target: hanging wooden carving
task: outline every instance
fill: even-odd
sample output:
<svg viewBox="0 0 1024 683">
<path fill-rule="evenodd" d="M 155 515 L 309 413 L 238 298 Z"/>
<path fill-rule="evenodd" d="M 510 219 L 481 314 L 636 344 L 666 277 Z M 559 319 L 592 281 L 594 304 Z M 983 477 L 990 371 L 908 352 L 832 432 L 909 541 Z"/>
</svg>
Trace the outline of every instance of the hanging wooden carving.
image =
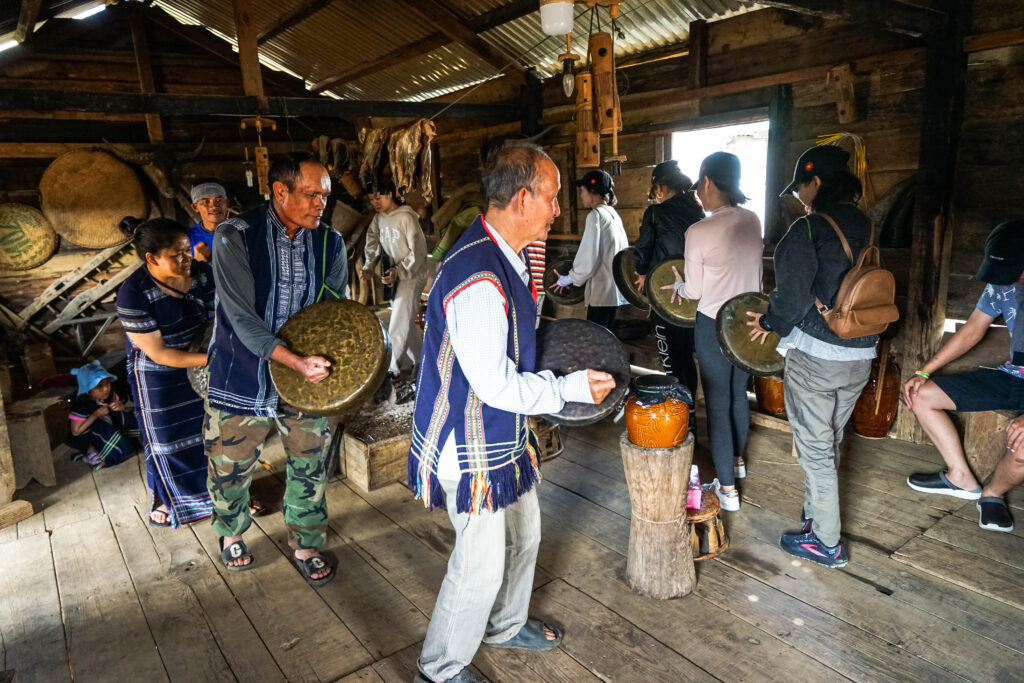
<svg viewBox="0 0 1024 683">
<path fill-rule="evenodd" d="M 575 155 L 577 168 L 598 168 L 600 164 L 600 135 L 595 129 L 595 121 L 592 82 L 592 78 L 590 72 L 581 72 L 576 75 L 576 113 L 575 117 L 577 126 Z"/>
</svg>

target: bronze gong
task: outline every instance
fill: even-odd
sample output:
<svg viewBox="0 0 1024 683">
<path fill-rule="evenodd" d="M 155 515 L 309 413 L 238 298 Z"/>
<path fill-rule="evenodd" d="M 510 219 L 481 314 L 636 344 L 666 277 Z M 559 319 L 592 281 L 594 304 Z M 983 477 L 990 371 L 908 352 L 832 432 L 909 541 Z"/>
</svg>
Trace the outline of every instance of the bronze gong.
<svg viewBox="0 0 1024 683">
<path fill-rule="evenodd" d="M 728 300 L 720 309 L 716 318 L 716 335 L 723 353 L 732 364 L 744 371 L 756 376 L 781 376 L 784 366 L 784 359 L 776 349 L 781 336 L 771 331 L 762 344 L 750 339 L 751 327 L 746 324 L 752 320 L 747 312 L 762 313 L 767 311 L 769 300 L 767 295 L 754 292 L 748 292 L 736 296 Z"/>
<path fill-rule="evenodd" d="M 557 282 L 558 276 L 554 274 L 556 270 L 561 275 L 567 275 L 573 266 L 573 261 L 569 259 L 563 259 L 555 262 L 546 269 L 543 280 L 544 292 L 548 298 L 559 304 L 570 306 L 584 301 L 584 288 L 572 285 L 562 288 L 559 292 L 550 288 Z"/>
<path fill-rule="evenodd" d="M 592 369 L 607 372 L 614 377 L 616 385 L 601 404 L 567 402 L 558 414 L 541 416 L 552 423 L 569 426 L 584 426 L 599 421 L 613 412 L 625 395 L 630 381 L 629 359 L 620 341 L 607 328 L 588 321 L 577 319 L 561 319 L 542 326 L 537 335 L 537 354 L 535 366 L 538 371 L 549 370 L 559 377 L 579 370 Z"/>
<path fill-rule="evenodd" d="M 209 376 L 208 365 L 188 368 L 186 372 L 189 382 L 196 393 L 205 400 L 208 394 Z M 209 346 L 212 339 L 214 328 L 214 320 L 210 319 L 198 330 L 187 350 L 192 353 L 208 353 Z"/>
<path fill-rule="evenodd" d="M 681 258 L 665 259 L 652 269 L 648 275 L 645 285 L 646 293 L 652 309 L 661 318 L 678 327 L 695 327 L 698 300 L 686 299 L 672 301 L 674 289 L 661 289 L 667 285 L 674 285 L 676 279 L 673 267 L 682 275 L 684 271 L 685 260 Z"/>
<path fill-rule="evenodd" d="M 613 259 L 612 270 L 614 280 L 619 291 L 630 304 L 645 310 L 651 306 L 645 292 L 636 286 L 635 258 L 636 250 L 631 246 L 616 253 Z"/>
<path fill-rule="evenodd" d="M 368 307 L 351 300 L 326 300 L 304 308 L 290 318 L 279 330 L 278 336 L 292 352 L 302 356 L 322 356 L 331 363 L 329 376 L 318 384 L 311 383 L 301 374 L 275 361 L 270 362 L 271 375 L 282 400 L 302 412 L 314 415 L 337 416 L 356 408 L 379 388 L 387 370 L 389 359 L 387 335 L 376 315 Z"/>
</svg>

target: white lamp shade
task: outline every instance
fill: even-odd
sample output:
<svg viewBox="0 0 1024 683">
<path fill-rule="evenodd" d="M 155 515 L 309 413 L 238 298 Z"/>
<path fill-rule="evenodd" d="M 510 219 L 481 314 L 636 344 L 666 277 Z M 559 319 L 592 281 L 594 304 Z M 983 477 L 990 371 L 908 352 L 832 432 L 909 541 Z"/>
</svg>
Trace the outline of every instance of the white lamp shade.
<svg viewBox="0 0 1024 683">
<path fill-rule="evenodd" d="M 574 15 L 574 5 L 572 0 L 541 0 L 540 10 L 542 29 L 547 35 L 566 35 L 572 31 Z"/>
</svg>

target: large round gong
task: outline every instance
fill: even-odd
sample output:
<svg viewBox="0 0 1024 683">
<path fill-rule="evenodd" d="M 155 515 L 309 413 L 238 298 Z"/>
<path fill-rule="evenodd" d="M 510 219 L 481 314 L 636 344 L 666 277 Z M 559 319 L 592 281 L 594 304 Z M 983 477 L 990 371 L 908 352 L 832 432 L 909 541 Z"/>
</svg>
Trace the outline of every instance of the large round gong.
<svg viewBox="0 0 1024 683">
<path fill-rule="evenodd" d="M 557 291 L 550 288 L 558 281 L 559 274 L 563 276 L 568 274 L 574 263 L 571 259 L 562 259 L 551 264 L 544 273 L 543 282 L 544 291 L 547 297 L 559 304 L 571 306 L 584 301 L 584 288 L 570 285 Z"/>
<path fill-rule="evenodd" d="M 13 270 L 25 270 L 39 266 L 51 257 L 57 245 L 57 236 L 50 223 L 40 211 L 30 206 L 17 203 L 0 203 L 0 269 Z"/>
<path fill-rule="evenodd" d="M 214 320 L 210 318 L 195 335 L 188 348 L 189 353 L 208 353 L 214 329 Z M 208 392 L 209 378 L 208 366 L 200 366 L 187 369 L 186 373 L 191 386 L 199 396 L 205 400 Z"/>
<path fill-rule="evenodd" d="M 537 335 L 537 348 L 536 369 L 541 370 L 550 370 L 557 376 L 563 376 L 579 370 L 592 369 L 607 372 L 614 377 L 616 385 L 601 404 L 567 402 L 558 414 L 542 416 L 553 423 L 569 426 L 583 426 L 599 421 L 613 412 L 626 393 L 630 379 L 629 359 L 621 343 L 609 330 L 592 322 L 576 319 L 562 319 L 543 325 Z"/>
<path fill-rule="evenodd" d="M 273 360 L 270 365 L 272 378 L 283 401 L 303 412 L 315 415 L 340 415 L 359 406 L 364 400 L 372 396 L 382 382 L 388 366 L 388 345 L 385 332 L 379 320 L 368 307 L 350 300 L 328 300 L 311 305 L 292 316 L 279 330 L 278 336 L 292 352 L 302 356 L 322 356 L 331 363 L 329 376 L 318 384 L 311 383 L 301 374 Z"/>
<path fill-rule="evenodd" d="M 82 149 L 70 151 L 55 159 L 44 172 L 39 185 L 42 212 L 60 236 L 75 245 L 96 249 L 105 248 L 126 241 L 118 226 L 125 216 L 147 217 L 149 204 L 138 177 L 132 168 L 106 152 Z"/>
<path fill-rule="evenodd" d="M 762 344 L 750 339 L 751 328 L 748 324 L 752 319 L 747 312 L 764 314 L 767 310 L 769 301 L 768 295 L 751 292 L 738 295 L 728 300 L 719 310 L 716 320 L 716 335 L 723 353 L 733 365 L 755 376 L 781 376 L 784 366 L 784 358 L 777 352 L 777 345 L 781 337 L 776 332 L 770 332 Z"/>
<path fill-rule="evenodd" d="M 643 309 L 649 308 L 650 304 L 644 291 L 636 287 L 635 257 L 636 251 L 632 246 L 617 252 L 613 258 L 612 271 L 614 280 L 619 291 L 630 304 Z"/>
<path fill-rule="evenodd" d="M 675 302 L 672 301 L 674 289 L 662 289 L 663 286 L 674 285 L 676 278 L 673 266 L 681 276 L 684 272 L 685 261 L 681 258 L 663 260 L 649 272 L 645 285 L 646 293 L 652 309 L 663 319 L 679 327 L 695 327 L 698 300 L 675 298 Z"/>
</svg>

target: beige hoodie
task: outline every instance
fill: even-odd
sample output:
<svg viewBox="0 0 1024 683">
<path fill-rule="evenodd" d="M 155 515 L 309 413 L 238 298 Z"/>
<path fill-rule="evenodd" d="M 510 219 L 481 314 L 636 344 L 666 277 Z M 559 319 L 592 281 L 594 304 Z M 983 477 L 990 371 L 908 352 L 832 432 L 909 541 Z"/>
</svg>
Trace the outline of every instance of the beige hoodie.
<svg viewBox="0 0 1024 683">
<path fill-rule="evenodd" d="M 364 270 L 371 270 L 381 257 L 381 248 L 389 256 L 395 265 L 398 278 L 404 280 L 427 279 L 426 241 L 419 223 L 419 217 L 412 208 L 403 205 L 387 214 L 377 213 L 368 227 L 366 237 Z"/>
</svg>

